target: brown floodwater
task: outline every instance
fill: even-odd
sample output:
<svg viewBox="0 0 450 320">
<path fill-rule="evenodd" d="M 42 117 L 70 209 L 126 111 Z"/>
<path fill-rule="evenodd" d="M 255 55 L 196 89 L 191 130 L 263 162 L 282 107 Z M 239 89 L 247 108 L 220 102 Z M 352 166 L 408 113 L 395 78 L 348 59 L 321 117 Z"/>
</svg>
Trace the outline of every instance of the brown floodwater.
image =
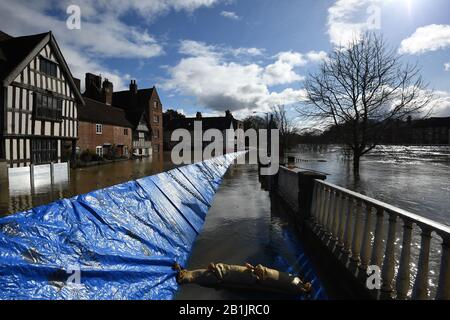
<svg viewBox="0 0 450 320">
<path fill-rule="evenodd" d="M 161 154 L 154 154 L 152 157 L 140 159 L 124 161 L 84 168 L 79 168 L 70 170 L 70 176 L 67 178 L 67 171 L 61 173 L 63 177 L 55 178 L 55 183 L 52 185 L 48 174 L 40 174 L 36 172 L 35 187 L 31 188 L 28 174 L 18 175 L 11 182 L 6 172 L 0 173 L 0 216 L 3 216 L 30 209 L 34 207 L 50 203 L 58 199 L 68 198 L 95 190 L 107 187 L 151 175 L 168 170 L 174 167 L 170 159 L 170 153 L 165 153 Z"/>
</svg>

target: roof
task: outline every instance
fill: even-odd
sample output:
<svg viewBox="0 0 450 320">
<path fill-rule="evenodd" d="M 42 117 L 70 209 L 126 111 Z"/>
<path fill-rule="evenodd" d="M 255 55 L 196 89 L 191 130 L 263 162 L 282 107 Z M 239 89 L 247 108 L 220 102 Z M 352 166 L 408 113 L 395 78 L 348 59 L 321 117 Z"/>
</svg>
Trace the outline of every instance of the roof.
<svg viewBox="0 0 450 320">
<path fill-rule="evenodd" d="M 0 80 L 2 81 L 19 65 L 48 34 L 49 33 L 42 33 L 34 35 L 18 37 L 11 37 L 8 39 L 7 37 L 3 36 L 4 41 L 0 41 Z M 4 36 L 5 34 L 2 32 Z"/>
<path fill-rule="evenodd" d="M 49 42 L 54 50 L 55 55 L 60 62 L 61 71 L 65 74 L 67 80 L 71 86 L 74 93 L 81 103 L 84 104 L 83 98 L 73 79 L 71 72 L 51 31 L 49 32 L 32 35 L 17 37 L 12 37 L 5 33 L 0 31 L 0 82 L 3 82 L 4 86 L 9 85 L 14 79 L 46 44 Z"/>
<path fill-rule="evenodd" d="M 222 131 L 230 128 L 232 122 L 233 124 L 233 128 L 236 129 L 238 120 L 237 120 L 232 117 L 202 117 L 201 119 L 193 118 L 181 118 L 169 120 L 164 125 L 166 130 L 171 131 L 177 129 L 186 129 L 190 131 L 194 129 L 194 121 L 202 121 L 202 130 L 217 129 Z"/>
<path fill-rule="evenodd" d="M 432 118 L 414 121 L 413 126 L 417 128 L 436 127 L 446 127 L 450 128 L 450 117 L 444 117 L 442 118 Z"/>
<path fill-rule="evenodd" d="M 153 93 L 154 88 L 147 88 L 138 90 L 136 96 L 135 96 L 137 100 L 133 102 L 133 95 L 131 91 L 127 90 L 123 91 L 113 92 L 113 104 L 117 106 L 127 106 L 125 107 L 119 107 L 125 110 L 125 112 L 127 119 L 133 126 L 135 128 L 138 126 L 141 119 L 145 112 L 148 105 L 148 101 L 151 97 Z"/>
<path fill-rule="evenodd" d="M 7 34 L 4 31 L 3 33 L 0 29 L 0 41 L 2 41 L 7 40 L 13 38 L 11 35 Z"/>
<path fill-rule="evenodd" d="M 124 110 L 120 108 L 108 105 L 90 98 L 84 97 L 86 105 L 78 107 L 78 120 L 84 122 L 85 122 L 114 125 L 117 126 L 133 128 L 133 126 L 126 118 Z"/>
</svg>

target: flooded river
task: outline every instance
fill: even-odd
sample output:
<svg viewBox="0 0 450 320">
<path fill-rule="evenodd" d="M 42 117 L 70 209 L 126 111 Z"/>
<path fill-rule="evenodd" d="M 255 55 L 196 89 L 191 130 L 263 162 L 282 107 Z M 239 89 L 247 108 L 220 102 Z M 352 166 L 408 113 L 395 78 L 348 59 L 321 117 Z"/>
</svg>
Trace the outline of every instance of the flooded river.
<svg viewBox="0 0 450 320">
<path fill-rule="evenodd" d="M 64 178 L 55 180 L 55 184 L 52 186 L 48 173 L 40 175 L 36 173 L 36 180 L 34 190 L 31 189 L 29 175 L 24 174 L 14 178 L 14 181 L 9 181 L 8 176 L 4 174 L 0 176 L 0 216 L 2 216 L 29 209 L 37 206 L 46 204 L 61 198 L 66 198 L 129 181 L 135 179 L 155 174 L 169 169 L 173 167 L 170 157 L 170 153 L 156 154 L 149 158 L 117 162 L 98 166 L 74 169 L 70 170 L 70 176 L 67 180 L 67 172 Z"/>
<path fill-rule="evenodd" d="M 355 179 L 351 161 L 345 158 L 340 147 L 336 146 L 322 146 L 300 145 L 293 154 L 298 158 L 296 165 L 303 168 L 318 170 L 329 174 L 327 181 L 363 194 L 450 226 L 450 146 L 411 147 L 403 146 L 381 146 L 362 158 L 359 179 Z"/>
</svg>

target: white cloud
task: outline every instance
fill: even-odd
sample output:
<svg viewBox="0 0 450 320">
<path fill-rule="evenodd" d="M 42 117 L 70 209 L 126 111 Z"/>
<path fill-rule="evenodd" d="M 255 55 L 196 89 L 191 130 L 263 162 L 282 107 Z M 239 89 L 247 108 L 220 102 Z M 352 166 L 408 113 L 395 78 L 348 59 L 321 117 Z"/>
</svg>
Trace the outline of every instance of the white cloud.
<svg viewBox="0 0 450 320">
<path fill-rule="evenodd" d="M 434 98 L 432 102 L 430 103 L 429 108 L 432 108 L 433 112 L 432 111 L 432 116 L 437 117 L 450 117 L 450 93 L 449 93 L 445 91 L 435 91 L 434 94 Z"/>
<path fill-rule="evenodd" d="M 444 70 L 446 71 L 450 71 L 450 61 L 449 63 L 445 63 L 444 66 Z"/>
<path fill-rule="evenodd" d="M 327 24 L 328 28 L 327 32 L 330 38 L 331 43 L 337 46 L 347 46 L 351 41 L 359 38 L 364 31 L 379 28 L 379 16 L 376 15 L 382 11 L 378 11 L 381 5 L 381 0 L 337 0 L 328 10 L 328 20 Z"/>
<path fill-rule="evenodd" d="M 298 74 L 294 71 L 294 67 L 303 66 L 307 64 L 307 61 L 302 54 L 295 52 L 290 51 L 277 54 L 278 60 L 272 64 L 271 64 L 266 67 L 262 76 L 263 82 L 268 85 L 287 84 L 302 80 L 304 78 Z"/>
<path fill-rule="evenodd" d="M 163 85 L 166 89 L 175 91 L 181 94 L 196 97 L 198 103 L 203 107 L 216 111 L 222 111 L 228 109 L 237 111 L 241 114 L 247 114 L 252 110 L 268 110 L 272 106 L 278 104 L 291 104 L 302 100 L 305 94 L 303 89 L 287 88 L 279 92 L 271 91 L 270 86 L 277 84 L 291 84 L 303 78 L 294 71 L 294 67 L 304 66 L 308 61 L 307 55 L 289 51 L 280 53 L 274 57 L 275 62 L 266 66 L 262 66 L 255 63 L 244 63 L 232 60 L 232 53 L 234 49 L 229 48 L 228 53 L 224 52 L 221 47 L 209 45 L 193 41 L 183 41 L 180 46 L 180 52 L 187 56 L 180 60 L 178 64 L 168 69 L 170 77 Z"/>
<path fill-rule="evenodd" d="M 446 48 L 450 47 L 450 25 L 439 25 L 434 24 L 419 28 L 408 38 L 403 40 L 400 47 L 399 52 L 403 54 L 420 54 L 431 51 L 435 51 Z"/>
<path fill-rule="evenodd" d="M 223 17 L 233 20 L 240 20 L 240 17 L 234 12 L 227 11 L 223 11 L 219 14 Z"/>
<path fill-rule="evenodd" d="M 106 58 L 147 59 L 164 54 L 163 47 L 153 35 L 147 29 L 131 26 L 122 21 L 122 16 L 131 12 L 149 20 L 153 19 L 172 10 L 191 13 L 202 7 L 210 7 L 223 0 L 152 0 L 144 1 L 140 0 L 122 1 L 117 0 L 105 1 L 71 0 L 62 1 L 52 0 L 31 1 L 19 0 L 0 1 L 0 29 L 15 36 L 33 34 L 52 30 L 65 55 L 70 68 L 75 76 L 83 79 L 86 72 L 100 73 L 111 80 L 116 88 L 124 88 L 123 75 L 102 65 L 102 60 Z M 66 25 L 66 9 L 69 4 L 79 5 L 81 9 L 81 30 L 67 30 Z"/>
</svg>

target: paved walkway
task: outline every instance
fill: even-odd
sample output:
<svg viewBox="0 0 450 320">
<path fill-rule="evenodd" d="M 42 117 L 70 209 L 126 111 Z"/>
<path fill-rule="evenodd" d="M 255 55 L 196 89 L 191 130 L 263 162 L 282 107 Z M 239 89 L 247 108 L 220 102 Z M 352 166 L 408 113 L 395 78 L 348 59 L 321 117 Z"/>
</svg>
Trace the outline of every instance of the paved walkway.
<svg viewBox="0 0 450 320">
<path fill-rule="evenodd" d="M 269 192 L 263 190 L 258 180 L 257 166 L 251 165 L 233 165 L 228 171 L 209 211 L 203 231 L 197 239 L 189 261 L 188 269 L 204 268 L 211 262 L 220 262 L 241 265 L 248 262 L 254 265 L 261 264 L 281 270 L 300 274 L 308 280 L 313 282 L 314 290 L 311 299 L 325 299 L 326 295 L 321 285 L 316 277 L 315 272 L 283 215 L 283 211 L 275 202 L 270 200 Z M 180 299 L 282 299 L 287 297 L 272 294 L 209 289 L 194 285 L 182 286 L 176 298 Z"/>
</svg>

